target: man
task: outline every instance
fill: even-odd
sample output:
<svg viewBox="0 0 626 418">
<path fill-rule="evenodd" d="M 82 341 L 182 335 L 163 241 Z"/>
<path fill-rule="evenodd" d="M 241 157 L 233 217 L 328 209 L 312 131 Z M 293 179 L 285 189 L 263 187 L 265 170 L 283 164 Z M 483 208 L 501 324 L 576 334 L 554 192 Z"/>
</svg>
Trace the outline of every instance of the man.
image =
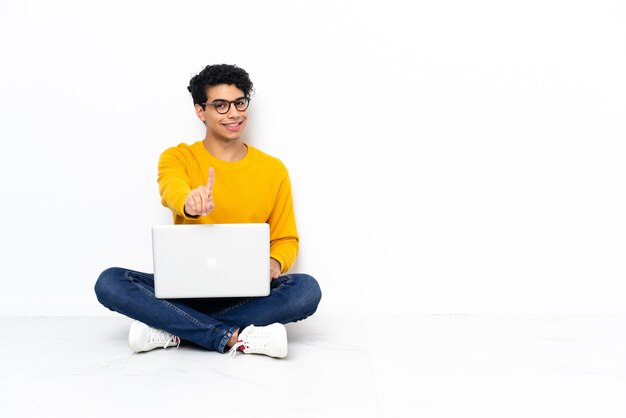
<svg viewBox="0 0 626 418">
<path fill-rule="evenodd" d="M 269 296 L 258 298 L 219 298 L 162 300 L 155 297 L 153 275 L 120 268 L 111 268 L 104 271 L 96 282 L 95 291 L 99 301 L 106 307 L 134 319 L 129 334 L 129 343 L 134 352 L 147 351 L 160 347 L 178 346 L 183 339 L 208 349 L 224 353 L 228 348 L 232 357 L 238 352 L 264 354 L 279 358 L 287 355 L 287 338 L 284 324 L 304 319 L 315 312 L 321 298 L 321 291 L 315 279 L 307 274 L 285 274 L 293 264 L 298 252 L 298 239 L 288 172 L 282 162 L 245 143 L 242 138 L 247 124 L 248 111 L 253 85 L 246 71 L 235 65 L 209 65 L 191 79 L 188 89 L 192 96 L 196 114 L 206 127 L 205 138 L 190 145 L 182 144 L 164 151 L 160 157 L 158 179 L 162 204 L 172 210 L 175 224 L 252 223 L 268 223 L 270 227 L 270 269 L 271 291 Z"/>
</svg>

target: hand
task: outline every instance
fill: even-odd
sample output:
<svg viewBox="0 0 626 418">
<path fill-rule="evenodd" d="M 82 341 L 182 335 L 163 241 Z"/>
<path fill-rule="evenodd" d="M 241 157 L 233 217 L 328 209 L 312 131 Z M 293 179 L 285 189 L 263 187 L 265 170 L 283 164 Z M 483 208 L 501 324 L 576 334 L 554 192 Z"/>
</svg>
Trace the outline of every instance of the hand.
<svg viewBox="0 0 626 418">
<path fill-rule="evenodd" d="M 279 278 L 281 274 L 281 266 L 279 262 L 275 259 L 274 258 L 270 258 L 270 276 L 271 280 Z"/>
<path fill-rule="evenodd" d="M 194 189 L 186 196 L 185 201 L 184 209 L 187 215 L 192 216 L 206 216 L 213 210 L 214 206 L 212 198 L 212 191 L 214 183 L 215 173 L 213 167 L 210 167 L 208 173 L 208 180 L 206 185 L 200 186 Z"/>
</svg>

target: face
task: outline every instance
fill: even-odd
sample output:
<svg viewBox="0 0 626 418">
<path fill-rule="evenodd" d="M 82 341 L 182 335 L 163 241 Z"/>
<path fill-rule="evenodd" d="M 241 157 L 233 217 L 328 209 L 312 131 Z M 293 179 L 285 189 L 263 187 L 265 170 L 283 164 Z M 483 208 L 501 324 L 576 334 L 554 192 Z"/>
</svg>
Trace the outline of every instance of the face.
<svg viewBox="0 0 626 418">
<path fill-rule="evenodd" d="M 235 103 L 230 103 L 230 108 L 225 114 L 220 114 L 215 106 L 206 105 L 204 111 L 200 105 L 195 105 L 197 116 L 205 123 L 208 137 L 227 142 L 232 142 L 240 139 L 245 129 L 247 122 L 247 109 L 242 111 L 237 110 Z M 207 104 L 213 104 L 217 101 L 235 101 L 240 98 L 244 97 L 244 92 L 234 85 L 226 84 L 221 84 L 207 88 Z M 227 103 L 224 109 L 228 107 Z"/>
</svg>

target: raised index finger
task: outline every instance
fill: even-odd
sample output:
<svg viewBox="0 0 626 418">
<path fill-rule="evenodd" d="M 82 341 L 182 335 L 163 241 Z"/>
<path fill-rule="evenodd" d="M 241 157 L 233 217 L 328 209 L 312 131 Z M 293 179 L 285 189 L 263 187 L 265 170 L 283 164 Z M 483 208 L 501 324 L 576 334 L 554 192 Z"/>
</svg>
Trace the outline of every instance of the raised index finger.
<svg viewBox="0 0 626 418">
<path fill-rule="evenodd" d="M 215 176 L 215 172 L 213 167 L 210 167 L 208 172 L 208 176 L 207 187 L 209 190 L 209 192 L 211 192 L 213 187 Z"/>
</svg>

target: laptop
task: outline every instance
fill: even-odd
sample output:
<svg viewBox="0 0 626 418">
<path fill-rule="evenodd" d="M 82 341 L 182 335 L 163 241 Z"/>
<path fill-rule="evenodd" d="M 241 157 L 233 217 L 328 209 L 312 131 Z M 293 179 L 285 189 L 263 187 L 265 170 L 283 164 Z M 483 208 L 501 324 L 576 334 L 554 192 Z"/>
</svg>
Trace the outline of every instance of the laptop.
<svg viewBox="0 0 626 418">
<path fill-rule="evenodd" d="M 162 225 L 152 226 L 153 260 L 155 288 L 155 296 L 160 299 L 179 298 L 202 298 L 266 296 L 270 294 L 269 240 L 269 225 L 265 223 L 246 223 L 242 224 Z"/>
</svg>

